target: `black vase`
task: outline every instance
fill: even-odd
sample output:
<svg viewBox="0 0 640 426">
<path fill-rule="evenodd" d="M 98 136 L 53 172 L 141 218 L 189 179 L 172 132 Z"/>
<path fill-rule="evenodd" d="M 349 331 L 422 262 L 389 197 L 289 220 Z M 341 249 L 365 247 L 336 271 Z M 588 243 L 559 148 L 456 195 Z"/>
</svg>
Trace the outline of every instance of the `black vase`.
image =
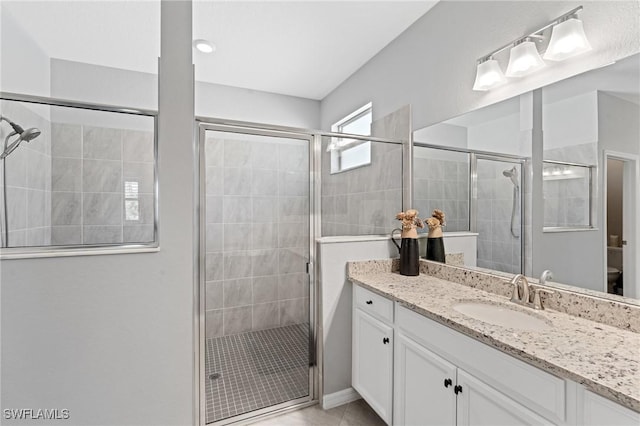
<svg viewBox="0 0 640 426">
<path fill-rule="evenodd" d="M 443 237 L 436 237 L 434 238 L 428 238 L 427 240 L 426 259 L 443 263 L 445 263 L 445 251 L 444 246 Z"/>
<path fill-rule="evenodd" d="M 401 275 L 410 276 L 419 276 L 419 248 L 418 239 L 414 238 L 402 238 L 400 247 L 392 237 L 392 241 L 398 248 L 400 255 L 400 269 L 399 271 Z"/>
</svg>

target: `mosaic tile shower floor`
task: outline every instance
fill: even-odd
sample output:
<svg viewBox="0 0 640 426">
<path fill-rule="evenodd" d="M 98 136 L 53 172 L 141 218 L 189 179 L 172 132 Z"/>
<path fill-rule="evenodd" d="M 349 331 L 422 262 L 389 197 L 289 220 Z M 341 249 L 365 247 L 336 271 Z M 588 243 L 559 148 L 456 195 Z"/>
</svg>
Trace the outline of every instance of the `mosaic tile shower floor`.
<svg viewBox="0 0 640 426">
<path fill-rule="evenodd" d="M 206 422 L 210 423 L 309 395 L 309 367 L 308 369 L 309 350 L 308 323 L 207 339 L 205 361 Z"/>
</svg>

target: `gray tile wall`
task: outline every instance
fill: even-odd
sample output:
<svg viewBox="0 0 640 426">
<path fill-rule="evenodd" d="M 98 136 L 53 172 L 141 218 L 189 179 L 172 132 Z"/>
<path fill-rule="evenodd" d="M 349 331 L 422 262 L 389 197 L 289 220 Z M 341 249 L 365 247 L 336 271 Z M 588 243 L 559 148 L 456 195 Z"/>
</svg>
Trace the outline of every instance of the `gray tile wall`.
<svg viewBox="0 0 640 426">
<path fill-rule="evenodd" d="M 51 184 L 52 188 L 51 231 L 51 243 L 55 245 L 120 243 L 127 242 L 153 242 L 154 196 L 154 152 L 152 132 L 106 128 L 52 122 L 52 151 Z M 125 213 L 125 182 L 135 182 L 138 186 L 138 198 L 132 201 L 137 204 L 138 218 L 127 217 Z"/>
<path fill-rule="evenodd" d="M 590 194 L 588 174 L 584 177 L 568 179 L 543 179 L 544 215 L 544 226 L 555 227 L 589 226 L 589 215 L 590 207 L 589 202 Z M 597 165 L 597 143 L 595 142 L 544 150 L 544 160 L 566 161 L 572 163 Z"/>
<path fill-rule="evenodd" d="M 510 273 L 521 273 L 521 242 L 523 238 L 520 234 L 520 198 L 523 193 L 519 194 L 514 225 L 515 232 L 520 238 L 513 237 L 511 233 L 511 217 L 513 204 L 513 185 L 510 179 L 504 176 L 501 172 L 514 166 L 513 164 L 486 160 L 478 160 L 477 166 L 478 180 L 478 213 L 477 217 L 478 247 L 477 266 Z"/>
<path fill-rule="evenodd" d="M 36 111 L 31 107 L 14 101 L 0 101 L 1 114 L 26 129 L 32 127 L 38 128 L 41 132 L 40 136 L 28 143 L 24 142 L 5 159 L 7 186 L 7 201 L 9 237 L 9 247 L 40 246 L 49 245 L 51 241 L 51 225 L 50 221 L 52 204 L 51 191 L 51 139 L 50 122 L 40 114 L 46 115 L 47 110 Z M 5 138 L 12 132 L 11 127 L 4 121 L 0 126 L 0 141 L 4 142 Z M 3 198 L 2 193 L 4 187 L 1 183 L 2 173 L 0 173 L 0 204 Z M 0 213 L 0 220 L 4 219 Z M 15 136 L 9 140 L 14 141 Z M 4 222 L 0 227 L 4 228 Z"/>
<path fill-rule="evenodd" d="M 309 283 L 306 268 L 309 246 L 309 182 L 308 147 L 306 143 L 298 143 L 251 140 L 232 140 L 210 137 L 205 141 L 206 184 L 206 337 L 213 337 L 309 322 Z"/>
<path fill-rule="evenodd" d="M 384 234 L 389 234 L 391 230 L 398 227 L 398 223 L 395 219 L 396 214 L 402 210 L 402 145 L 371 142 L 371 164 L 331 175 L 331 155 L 326 149 L 332 138 L 323 137 L 322 143 L 321 200 L 322 236 Z M 411 134 L 411 109 L 408 104 L 399 109 L 371 123 L 371 135 L 399 141 L 409 141 Z"/>
<path fill-rule="evenodd" d="M 330 169 L 331 159 L 327 148 L 331 138 L 323 137 L 322 146 L 322 179 L 321 198 L 322 236 L 382 234 L 389 234 L 391 230 L 398 227 L 398 223 L 395 219 L 396 214 L 402 210 L 402 145 L 371 142 L 371 164 L 331 175 Z"/>
<path fill-rule="evenodd" d="M 418 210 L 421 218 L 430 217 L 433 209 L 441 209 L 445 214 L 446 223 L 445 232 L 464 231 L 469 231 L 469 163 L 465 161 L 453 161 L 425 158 L 414 158 L 414 208 Z M 415 149 L 425 149 L 417 147 Z"/>
</svg>

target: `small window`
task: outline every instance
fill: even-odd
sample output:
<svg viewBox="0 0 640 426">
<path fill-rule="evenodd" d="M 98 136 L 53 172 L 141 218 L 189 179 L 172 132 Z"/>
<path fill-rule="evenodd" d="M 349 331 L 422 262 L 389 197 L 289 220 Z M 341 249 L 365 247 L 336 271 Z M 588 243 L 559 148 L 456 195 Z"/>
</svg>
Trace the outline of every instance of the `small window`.
<svg viewBox="0 0 640 426">
<path fill-rule="evenodd" d="M 331 153 L 331 173 L 337 173 L 371 164 L 371 141 L 352 138 L 340 138 L 338 137 L 333 139 L 328 149 Z M 372 104 L 369 103 L 355 111 L 332 126 L 332 131 L 342 133 L 368 136 L 371 132 L 372 112 Z"/>
<path fill-rule="evenodd" d="M 124 190 L 125 196 L 125 219 L 128 221 L 139 221 L 139 212 L 138 189 L 138 181 L 125 181 L 125 186 Z"/>
<path fill-rule="evenodd" d="M 593 166 L 551 161 L 543 161 L 544 221 L 544 231 L 557 231 L 567 229 L 592 229 L 594 225 L 592 210 L 593 188 Z"/>
</svg>

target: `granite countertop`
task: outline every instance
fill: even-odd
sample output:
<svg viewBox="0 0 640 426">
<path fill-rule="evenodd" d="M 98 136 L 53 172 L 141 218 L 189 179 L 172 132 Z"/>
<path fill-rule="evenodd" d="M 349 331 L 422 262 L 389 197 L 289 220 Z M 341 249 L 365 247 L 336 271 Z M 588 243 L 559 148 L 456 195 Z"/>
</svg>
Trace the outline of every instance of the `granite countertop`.
<svg viewBox="0 0 640 426">
<path fill-rule="evenodd" d="M 506 297 L 424 274 L 417 277 L 403 276 L 396 272 L 391 272 L 391 262 L 366 262 L 349 263 L 349 279 L 354 283 L 392 300 L 397 301 L 403 306 L 528 363 L 560 377 L 567 378 L 584 385 L 588 389 L 640 413 L 640 334 L 582 318 L 548 309 L 538 311 L 512 303 Z M 489 324 L 469 317 L 452 309 L 455 304 L 470 301 L 505 304 L 511 308 L 529 313 L 546 321 L 551 327 L 543 331 L 526 331 Z"/>
</svg>

